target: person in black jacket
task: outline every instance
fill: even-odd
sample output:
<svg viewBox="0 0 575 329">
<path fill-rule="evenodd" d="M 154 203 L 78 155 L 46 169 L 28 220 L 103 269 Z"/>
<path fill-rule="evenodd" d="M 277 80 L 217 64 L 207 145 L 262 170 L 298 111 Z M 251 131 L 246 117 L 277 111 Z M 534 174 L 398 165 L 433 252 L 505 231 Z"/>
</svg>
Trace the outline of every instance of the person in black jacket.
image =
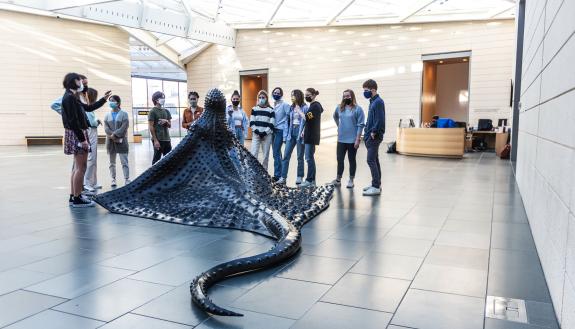
<svg viewBox="0 0 575 329">
<path fill-rule="evenodd" d="M 319 92 L 313 88 L 307 88 L 305 92 L 305 100 L 309 103 L 309 108 L 306 114 L 305 124 L 303 133 L 303 138 L 305 147 L 304 152 L 308 168 L 306 180 L 299 187 L 315 186 L 316 172 L 315 158 L 314 157 L 316 144 L 318 146 L 320 142 L 321 120 L 321 114 L 323 111 L 321 104 L 314 99 L 319 95 Z"/>
<path fill-rule="evenodd" d="M 106 92 L 105 96 L 93 104 L 88 105 L 81 102 L 78 96 L 83 89 L 81 76 L 76 73 L 68 73 L 65 77 L 63 83 L 65 90 L 62 100 L 62 121 L 65 129 L 64 144 L 64 153 L 70 155 L 74 155 L 74 167 L 71 177 L 71 193 L 69 203 L 74 207 L 87 207 L 94 206 L 93 201 L 84 198 L 80 195 L 83 189 L 83 182 L 86 169 L 88 152 L 90 152 L 90 145 L 87 133 L 88 125 L 86 111 L 91 112 L 99 108 L 105 104 L 107 98 L 111 93 L 111 91 Z"/>
</svg>

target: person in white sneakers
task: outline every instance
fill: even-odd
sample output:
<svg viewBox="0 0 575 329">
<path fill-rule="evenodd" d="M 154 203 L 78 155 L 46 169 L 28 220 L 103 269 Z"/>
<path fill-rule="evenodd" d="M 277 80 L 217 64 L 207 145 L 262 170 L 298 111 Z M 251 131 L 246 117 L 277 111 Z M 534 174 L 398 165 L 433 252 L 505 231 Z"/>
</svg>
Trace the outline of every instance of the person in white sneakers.
<svg viewBox="0 0 575 329">
<path fill-rule="evenodd" d="M 307 112 L 308 108 L 304 100 L 304 95 L 302 91 L 298 89 L 292 91 L 291 96 L 292 104 L 290 108 L 286 141 L 282 165 L 282 173 L 281 177 L 278 181 L 279 184 L 285 184 L 287 179 L 289 168 L 290 159 L 294 148 L 296 148 L 297 162 L 297 172 L 296 185 L 300 185 L 302 183 L 304 175 L 304 146 L 302 134 L 305 121 L 305 113 Z"/>
<path fill-rule="evenodd" d="M 381 194 L 381 168 L 378 155 L 380 145 L 383 139 L 385 131 L 385 107 L 384 102 L 377 92 L 377 84 L 374 80 L 370 79 L 363 83 L 363 94 L 365 98 L 369 99 L 369 105 L 368 116 L 365 128 L 364 137 L 365 143 L 367 150 L 367 162 L 370 168 L 372 179 L 372 185 L 363 189 L 363 195 L 368 196 L 375 196 Z"/>
<path fill-rule="evenodd" d="M 261 163 L 266 170 L 268 169 L 269 153 L 273 137 L 273 130 L 275 123 L 275 117 L 273 108 L 270 106 L 267 92 L 262 90 L 258 92 L 257 99 L 258 99 L 257 106 L 253 107 L 252 110 L 249 123 L 253 133 L 251 151 L 252 155 L 257 159 L 261 148 L 263 155 L 263 159 Z"/>
<path fill-rule="evenodd" d="M 362 132 L 365 125 L 365 117 L 362 108 L 357 104 L 354 92 L 348 89 L 343 92 L 341 103 L 334 110 L 333 118 L 338 128 L 337 157 L 337 178 L 331 183 L 336 186 L 340 186 L 343 174 L 345 157 L 347 152 L 350 167 L 349 170 L 349 179 L 346 188 L 354 188 L 354 179 L 357 165 L 356 160 L 357 149 L 360 145 Z"/>
<path fill-rule="evenodd" d="M 88 136 L 92 150 L 88 155 L 86 172 L 84 178 L 84 190 L 92 194 L 103 187 L 97 183 L 97 169 L 98 127 L 100 123 L 94 112 L 86 112 L 87 121 L 89 126 L 88 131 Z M 84 91 L 80 95 L 80 100 L 85 104 L 94 104 L 98 99 L 98 91 L 92 88 L 88 88 L 87 79 L 83 76 L 82 82 L 84 86 Z"/>
<path fill-rule="evenodd" d="M 310 104 L 307 112 L 306 113 L 306 118 L 303 133 L 302 132 L 304 143 L 304 153 L 307 164 L 307 173 L 306 180 L 300 184 L 300 187 L 316 186 L 316 171 L 315 154 L 316 146 L 320 144 L 321 134 L 321 114 L 323 110 L 322 106 L 316 99 L 320 92 L 312 88 L 307 88 L 305 92 L 305 100 Z"/>
<path fill-rule="evenodd" d="M 112 188 L 117 186 L 116 179 L 116 156 L 119 155 L 125 181 L 126 185 L 130 183 L 129 174 L 129 167 L 128 160 L 129 146 L 127 138 L 127 132 L 129 125 L 129 118 L 127 113 L 121 109 L 121 100 L 119 96 L 114 95 L 109 98 L 109 104 L 111 111 L 105 116 L 104 123 L 106 138 L 106 147 L 110 162 L 109 169 L 112 180 L 111 184 Z"/>
</svg>

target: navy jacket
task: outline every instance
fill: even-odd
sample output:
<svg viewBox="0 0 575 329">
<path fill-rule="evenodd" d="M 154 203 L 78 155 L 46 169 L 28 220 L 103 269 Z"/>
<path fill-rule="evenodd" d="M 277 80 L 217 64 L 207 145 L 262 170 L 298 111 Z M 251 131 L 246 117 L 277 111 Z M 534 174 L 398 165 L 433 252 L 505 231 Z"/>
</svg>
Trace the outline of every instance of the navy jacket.
<svg viewBox="0 0 575 329">
<path fill-rule="evenodd" d="M 367 120 L 364 132 L 364 134 L 367 138 L 371 133 L 375 133 L 379 138 L 382 138 L 385 132 L 385 105 L 383 100 L 378 94 L 369 99 L 370 101 Z"/>
</svg>

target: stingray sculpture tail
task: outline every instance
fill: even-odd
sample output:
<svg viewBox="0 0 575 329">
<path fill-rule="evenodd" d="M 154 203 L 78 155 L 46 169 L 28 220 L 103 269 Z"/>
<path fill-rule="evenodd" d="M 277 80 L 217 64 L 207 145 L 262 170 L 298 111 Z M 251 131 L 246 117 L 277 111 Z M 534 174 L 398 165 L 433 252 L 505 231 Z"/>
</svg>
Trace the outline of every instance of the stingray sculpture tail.
<svg viewBox="0 0 575 329">
<path fill-rule="evenodd" d="M 267 227 L 277 239 L 277 242 L 273 248 L 264 253 L 227 262 L 218 265 L 210 269 L 196 277 L 191 284 L 190 289 L 193 302 L 205 311 L 211 314 L 225 316 L 243 316 L 243 314 L 238 313 L 225 309 L 214 304 L 208 296 L 207 292 L 209 288 L 218 282 L 238 274 L 261 269 L 283 262 L 298 252 L 301 246 L 301 234 L 298 227 L 297 228 L 284 217 L 277 212 L 274 212 L 264 220 Z"/>
</svg>

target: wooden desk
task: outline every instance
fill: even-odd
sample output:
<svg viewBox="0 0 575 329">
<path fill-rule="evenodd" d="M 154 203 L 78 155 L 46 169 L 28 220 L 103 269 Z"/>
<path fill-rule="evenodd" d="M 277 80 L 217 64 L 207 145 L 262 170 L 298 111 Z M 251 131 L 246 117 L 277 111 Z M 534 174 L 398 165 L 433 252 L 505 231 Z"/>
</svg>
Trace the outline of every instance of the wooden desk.
<svg viewBox="0 0 575 329">
<path fill-rule="evenodd" d="M 420 156 L 443 157 L 462 158 L 464 153 L 465 135 L 465 128 L 398 128 L 397 132 L 396 147 L 397 152 L 401 154 Z"/>
<path fill-rule="evenodd" d="M 502 133 L 504 132 L 486 131 L 473 131 L 472 134 L 473 137 L 477 137 L 481 136 L 485 138 L 488 149 L 495 150 L 497 156 L 499 156 L 501 152 L 504 148 L 507 143 L 508 138 L 509 134 L 508 132 Z"/>
</svg>

